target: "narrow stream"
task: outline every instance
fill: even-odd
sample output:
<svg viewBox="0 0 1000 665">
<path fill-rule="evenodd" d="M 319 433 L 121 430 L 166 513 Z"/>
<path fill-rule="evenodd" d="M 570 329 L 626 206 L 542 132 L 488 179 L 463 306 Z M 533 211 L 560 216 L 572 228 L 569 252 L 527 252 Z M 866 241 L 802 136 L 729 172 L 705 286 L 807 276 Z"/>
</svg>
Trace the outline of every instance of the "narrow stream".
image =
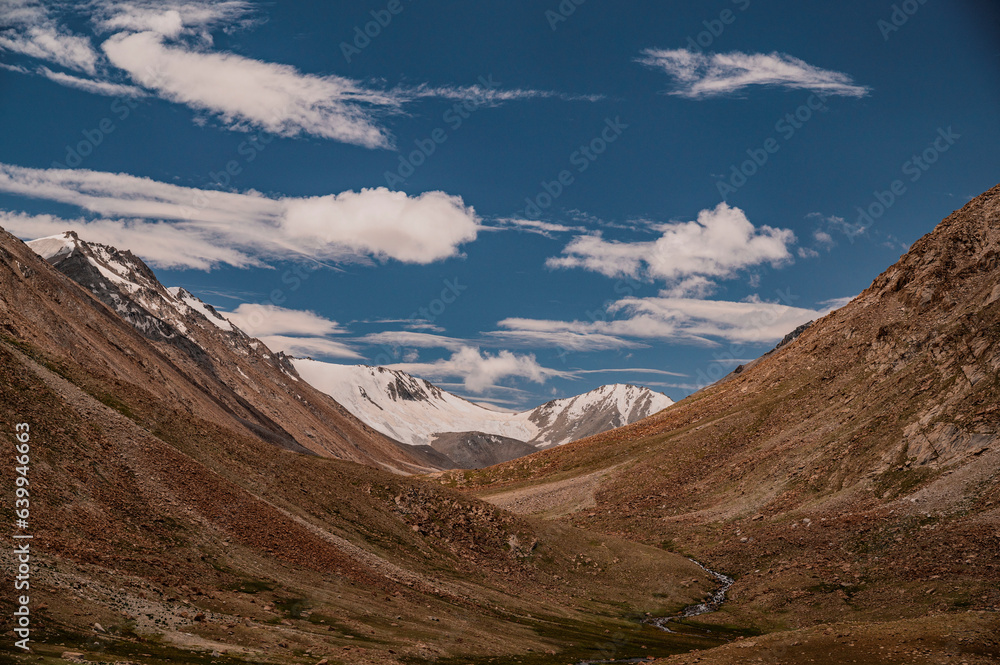
<svg viewBox="0 0 1000 665">
<path fill-rule="evenodd" d="M 669 633 L 677 633 L 667 626 L 670 622 L 702 615 L 717 611 L 724 602 L 728 591 L 734 583 L 734 579 L 721 573 L 713 571 L 694 559 L 689 559 L 707 573 L 718 581 L 720 585 L 705 602 L 700 603 L 686 607 L 678 614 L 666 617 L 658 617 L 647 619 L 643 622 Z M 619 659 L 605 660 L 590 660 L 580 661 L 575 665 L 619 665 L 645 663 L 654 658 L 638 658 Z"/>
<path fill-rule="evenodd" d="M 734 583 L 734 579 L 723 574 L 709 569 L 699 562 L 693 559 L 689 559 L 707 573 L 720 582 L 720 586 L 707 601 L 686 607 L 680 614 L 668 617 L 659 617 L 647 620 L 646 622 L 666 632 L 674 633 L 667 625 L 669 622 L 715 612 L 724 602 L 727 593 Z"/>
</svg>

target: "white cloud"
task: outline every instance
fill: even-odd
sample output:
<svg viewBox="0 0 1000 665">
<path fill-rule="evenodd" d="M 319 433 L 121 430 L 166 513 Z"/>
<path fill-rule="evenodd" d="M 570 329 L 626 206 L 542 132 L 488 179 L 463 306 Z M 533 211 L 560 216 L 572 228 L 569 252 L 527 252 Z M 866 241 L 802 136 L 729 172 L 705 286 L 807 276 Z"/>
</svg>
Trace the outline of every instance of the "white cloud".
<svg viewBox="0 0 1000 665">
<path fill-rule="evenodd" d="M 359 359 L 364 358 L 346 344 L 325 338 L 311 337 L 295 337 L 280 335 L 265 335 L 257 338 L 269 348 L 276 351 L 281 351 L 291 356 L 302 357 L 339 358 Z"/>
<path fill-rule="evenodd" d="M 831 248 L 834 244 L 832 236 L 827 232 L 816 230 L 813 234 L 814 240 L 818 246 L 825 248 Z"/>
<path fill-rule="evenodd" d="M 43 66 L 38 68 L 37 72 L 49 79 L 61 85 L 78 89 L 93 94 L 116 97 L 144 97 L 148 95 L 145 91 L 134 86 L 93 79 L 88 79 L 60 72 L 55 72 Z"/>
<path fill-rule="evenodd" d="M 347 343 L 331 339 L 331 335 L 341 335 L 348 332 L 341 324 L 309 310 L 296 310 L 269 304 L 243 303 L 232 312 L 218 311 L 223 316 L 247 334 L 258 339 L 273 350 L 299 357 L 314 357 L 359 359 L 364 358 Z"/>
<path fill-rule="evenodd" d="M 289 309 L 270 304 L 260 304 L 244 303 L 232 312 L 219 312 L 246 333 L 254 337 L 273 335 L 322 336 L 336 334 L 342 334 L 346 332 L 340 324 L 310 311 Z"/>
<path fill-rule="evenodd" d="M 458 246 L 476 238 L 478 221 L 473 210 L 465 206 L 460 198 L 440 192 L 428 192 L 415 197 L 381 188 L 303 199 L 284 199 L 286 207 L 282 227 L 292 237 L 346 247 L 360 254 L 391 258 L 410 263 L 427 263 L 456 255 Z"/>
<path fill-rule="evenodd" d="M 452 378 L 459 378 L 467 391 L 480 394 L 496 388 L 501 381 L 514 378 L 526 380 L 541 384 L 554 377 L 568 377 L 572 374 L 541 366 L 533 355 L 520 355 L 504 350 L 496 354 L 484 353 L 477 348 L 465 347 L 452 354 L 450 358 L 428 363 L 402 363 L 388 366 L 433 381 L 446 380 Z"/>
<path fill-rule="evenodd" d="M 819 304 L 824 306 L 831 311 L 838 309 L 846 305 L 856 298 L 858 296 L 848 296 L 821 301 Z"/>
<path fill-rule="evenodd" d="M 573 233 L 586 233 L 588 228 L 580 226 L 569 226 L 562 224 L 533 220 L 517 218 L 499 218 L 494 220 L 496 227 L 489 227 L 492 229 L 510 229 L 544 236 L 552 239 L 556 234 Z"/>
<path fill-rule="evenodd" d="M 601 235 L 578 236 L 563 249 L 563 256 L 549 258 L 546 265 L 552 268 L 582 268 L 608 276 L 665 281 L 674 295 L 704 295 L 712 289 L 714 279 L 732 278 L 738 270 L 766 263 L 776 266 L 792 259 L 788 247 L 796 241 L 793 231 L 768 226 L 754 227 L 742 210 L 720 203 L 715 209 L 700 211 L 697 221 L 663 224 L 653 227 L 662 235 L 656 240 L 631 243 L 605 240 Z"/>
<path fill-rule="evenodd" d="M 851 242 L 857 237 L 866 233 L 868 229 L 861 223 L 855 223 L 847 222 L 843 217 L 834 215 L 825 215 L 819 212 L 806 214 L 807 219 L 813 219 L 819 224 L 819 228 L 814 232 L 814 239 L 818 245 L 824 249 L 831 249 L 835 244 L 832 234 L 834 232 L 846 235 Z"/>
<path fill-rule="evenodd" d="M 608 334 L 599 333 L 592 330 L 547 329 L 547 322 L 527 319 L 506 319 L 498 324 L 506 330 L 487 332 L 487 336 L 500 340 L 506 344 L 527 347 L 547 347 L 558 348 L 576 352 L 587 352 L 633 348 L 645 348 L 647 344 Z"/>
<path fill-rule="evenodd" d="M 427 97 L 459 100 L 479 105 L 495 105 L 509 101 L 555 97 L 570 100 L 596 101 L 591 97 L 573 97 L 550 91 L 498 88 L 482 86 L 418 86 L 379 90 L 348 78 L 332 75 L 321 76 L 303 73 L 288 65 L 260 61 L 235 54 L 202 50 L 181 42 L 166 43 L 183 32 L 192 20 L 178 9 L 166 12 L 150 10 L 113 16 L 102 23 L 105 27 L 140 29 L 144 32 L 118 32 L 103 43 L 102 49 L 113 65 L 128 72 L 138 84 L 156 91 L 165 99 L 217 115 L 231 128 L 255 127 L 282 136 L 311 135 L 370 148 L 392 148 L 394 140 L 381 124 L 383 116 L 400 112 L 404 104 Z M 218 17 L 203 17 L 206 24 Z"/>
<path fill-rule="evenodd" d="M 829 95 L 863 97 L 869 93 L 869 88 L 855 84 L 849 75 L 816 67 L 789 55 L 778 53 L 765 54 L 736 52 L 708 54 L 698 53 L 685 49 L 666 50 L 660 49 L 645 49 L 639 63 L 662 70 L 675 79 L 677 88 L 670 94 L 696 99 L 727 95 L 755 85 L 811 90 Z"/>
<path fill-rule="evenodd" d="M 97 71 L 98 55 L 87 38 L 74 34 L 57 23 L 50 14 L 49 9 L 43 3 L 30 0 L 5 0 L 2 18 L 6 29 L 0 31 L 0 49 L 56 64 L 92 75 Z"/>
<path fill-rule="evenodd" d="M 374 345 L 384 345 L 394 347 L 435 348 L 442 348 L 450 350 L 458 350 L 467 345 L 466 341 L 450 337 L 427 333 L 411 331 L 387 331 L 365 335 L 359 341 Z"/>
<path fill-rule="evenodd" d="M 421 84 L 381 90 L 366 83 L 341 76 L 305 74 L 291 65 L 268 62 L 232 53 L 213 51 L 213 30 L 231 31 L 255 24 L 256 5 L 240 0 L 205 2 L 138 0 L 128 1 L 92 0 L 84 4 L 96 34 L 104 39 L 100 50 L 93 48 L 90 38 L 74 34 L 59 23 L 72 14 L 83 14 L 68 3 L 43 4 L 32 0 L 6 0 L 3 19 L 10 28 L 0 31 L 0 50 L 21 54 L 90 75 L 90 80 L 43 68 L 34 69 L 4 64 L 5 68 L 25 74 L 38 73 L 55 82 L 96 94 L 141 96 L 138 88 L 115 82 L 110 75 L 116 68 L 127 74 L 134 83 L 164 99 L 219 118 L 231 130 L 261 129 L 280 136 L 308 135 L 371 148 L 393 148 L 393 138 L 383 123 L 386 116 L 401 113 L 404 105 L 425 98 L 455 100 L 478 106 L 494 106 L 510 101 L 553 98 L 569 101 L 598 101 L 599 95 L 570 95 L 553 91 L 514 88 L 505 90 L 489 78 L 471 86 Z"/>
<path fill-rule="evenodd" d="M 690 375 L 658 369 L 648 368 L 609 368 L 607 369 L 583 370 L 575 370 L 574 373 L 582 375 L 587 374 L 614 373 L 652 374 L 657 375 L 680 377 L 687 377 Z"/>
<path fill-rule="evenodd" d="M 291 66 L 265 62 L 229 53 L 194 51 L 185 46 L 165 44 L 163 35 L 153 32 L 115 34 L 102 44 L 102 48 L 112 65 L 128 72 L 138 84 L 157 91 L 161 96 L 171 101 L 216 114 L 231 127 L 253 126 L 281 136 L 307 134 L 371 148 L 390 148 L 391 142 L 385 130 L 379 127 L 373 114 L 376 110 L 389 111 L 398 110 L 401 101 L 388 94 L 366 89 L 356 82 L 342 77 L 303 74 Z"/>
<path fill-rule="evenodd" d="M 720 339 L 731 342 L 760 343 L 780 340 L 783 336 L 800 325 L 823 316 L 825 312 L 756 300 L 748 302 L 736 302 L 675 298 L 629 298 L 613 304 L 609 311 L 622 313 L 629 317 L 628 321 L 640 321 L 646 318 L 675 328 L 678 336 L 690 339 Z"/>
<path fill-rule="evenodd" d="M 0 225 L 14 235 L 24 239 L 32 239 L 54 235 L 67 231 L 75 231 L 86 240 L 132 250 L 153 267 L 168 269 L 182 269 L 209 270 L 213 267 L 222 264 L 238 267 L 262 266 L 259 260 L 239 250 L 212 242 L 172 224 L 137 220 L 79 219 L 68 220 L 50 215 L 32 215 L 0 210 Z"/>
<path fill-rule="evenodd" d="M 476 240 L 479 220 L 472 208 L 466 206 L 461 198 L 433 191 L 414 196 L 381 188 L 311 198 L 271 198 L 256 192 L 234 193 L 183 187 L 134 176 L 78 169 L 36 169 L 0 164 L 0 191 L 77 206 L 105 218 L 96 220 L 66 222 L 84 238 L 92 237 L 90 226 L 105 236 L 117 224 L 117 246 L 130 249 L 160 267 L 187 265 L 201 270 L 221 262 L 242 267 L 261 263 L 262 259 L 306 256 L 321 260 L 348 261 L 369 258 L 424 264 L 458 255 L 460 245 Z M 31 230 L 31 218 L 20 218 L 21 233 L 36 237 L 49 234 L 52 218 L 37 218 L 39 230 Z M 160 237 L 183 234 L 190 245 L 190 259 L 186 259 L 185 248 L 172 242 L 167 249 L 158 245 Z"/>
<path fill-rule="evenodd" d="M 240 20 L 255 9 L 251 3 L 235 0 L 204 2 L 177 2 L 154 0 L 123 2 L 116 0 L 98 0 L 94 5 L 93 21 L 100 32 L 117 32 L 121 31 L 140 32 L 151 31 L 174 39 L 186 33 L 203 34 L 205 30 L 221 25 L 227 26 L 238 25 Z"/>
<path fill-rule="evenodd" d="M 428 97 L 464 101 L 479 106 L 495 106 L 505 102 L 533 99 L 559 99 L 565 101 L 582 101 L 595 102 L 605 99 L 605 95 L 576 95 L 544 90 L 526 89 L 501 89 L 494 81 L 484 78 L 480 79 L 487 85 L 457 86 L 432 86 L 424 84 L 410 90 L 400 89 L 408 97 L 417 98 Z"/>
<path fill-rule="evenodd" d="M 565 321 L 511 318 L 497 324 L 506 330 L 490 334 L 524 336 L 536 343 L 583 351 L 613 348 L 610 344 L 617 341 L 622 346 L 655 340 L 666 343 L 716 345 L 721 341 L 743 343 L 762 343 L 776 341 L 801 324 L 824 316 L 831 309 L 817 310 L 764 302 L 757 299 L 741 302 L 706 300 L 687 298 L 654 297 L 650 298 L 626 298 L 611 304 L 607 312 L 620 318 L 592 321 Z M 575 346 L 563 344 L 563 339 L 569 339 Z M 590 338 L 596 341 L 588 345 Z"/>
</svg>

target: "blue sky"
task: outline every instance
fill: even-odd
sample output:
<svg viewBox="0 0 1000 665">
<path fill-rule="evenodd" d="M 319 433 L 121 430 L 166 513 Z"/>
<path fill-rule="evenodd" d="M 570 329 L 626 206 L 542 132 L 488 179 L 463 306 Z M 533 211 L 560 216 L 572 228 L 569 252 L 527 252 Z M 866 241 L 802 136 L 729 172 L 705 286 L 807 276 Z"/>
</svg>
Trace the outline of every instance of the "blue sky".
<svg viewBox="0 0 1000 665">
<path fill-rule="evenodd" d="M 1000 11 L 990 2 L 815 3 L 720 0 L 709 2 L 495 2 L 123 2 L 37 3 L 5 3 L 0 38 L 0 225 L 26 239 L 75 228 L 83 238 L 129 248 L 150 262 L 166 285 L 184 286 L 275 347 L 331 361 L 397 365 L 475 400 L 524 407 L 616 381 L 649 385 L 677 399 L 769 348 L 789 330 L 855 295 L 942 218 L 996 183 L 1000 140 Z"/>
</svg>

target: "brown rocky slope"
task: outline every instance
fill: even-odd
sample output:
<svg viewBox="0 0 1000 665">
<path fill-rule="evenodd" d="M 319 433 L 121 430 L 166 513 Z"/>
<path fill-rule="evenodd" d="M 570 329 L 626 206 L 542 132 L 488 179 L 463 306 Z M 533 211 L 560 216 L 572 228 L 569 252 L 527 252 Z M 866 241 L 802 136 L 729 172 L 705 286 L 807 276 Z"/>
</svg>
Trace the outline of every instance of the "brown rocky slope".
<svg viewBox="0 0 1000 665">
<path fill-rule="evenodd" d="M 713 582 L 693 564 L 676 555 L 567 526 L 511 515 L 473 498 L 380 468 L 400 463 L 392 444 L 306 392 L 287 393 L 282 367 L 252 355 L 232 366 L 200 363 L 187 347 L 170 344 L 169 335 L 149 337 L 11 236 L 0 232 L 0 425 L 10 453 L 16 423 L 31 425 L 30 493 L 32 654 L 21 653 L 7 640 L 0 644 L 0 662 L 58 663 L 63 652 L 81 653 L 92 662 L 167 663 L 314 663 L 325 657 L 332 663 L 410 663 L 532 654 L 565 660 L 599 653 L 609 643 L 631 655 L 668 654 L 718 644 L 720 635 L 664 635 L 633 620 L 641 615 L 674 611 L 706 594 Z M 305 453 L 286 443 L 308 430 L 321 435 Z M 225 357 L 212 328 L 198 342 Z M 0 494 L 14 496 L 14 474 L 0 475 Z M 13 595 L 0 593 L 0 615 L 13 616 Z M 13 503 L 0 502 L 0 520 L 14 524 Z M 291 424 L 269 415 L 287 410 L 301 420 Z M 0 557 L 5 567 L 14 565 L 10 547 Z M 295 394 L 310 403 L 292 411 Z"/>
<path fill-rule="evenodd" d="M 1000 380 L 1000 190 L 997 186 L 950 216 L 849 304 L 818 321 L 796 339 L 735 376 L 706 389 L 644 421 L 573 444 L 478 472 L 450 472 L 442 481 L 527 513 L 544 513 L 553 507 L 530 500 L 543 495 L 558 503 L 573 493 L 550 493 L 551 486 L 588 486 L 588 501 L 577 500 L 577 510 L 559 509 L 564 522 L 692 554 L 712 568 L 738 577 L 727 604 L 703 621 L 751 626 L 771 634 L 742 649 L 699 653 L 702 662 L 833 662 L 928 662 L 995 662 L 1000 656 L 997 613 L 1000 603 Z M 951 624 L 961 640 L 928 626 Z M 859 639 L 830 639 L 831 631 Z"/>
</svg>

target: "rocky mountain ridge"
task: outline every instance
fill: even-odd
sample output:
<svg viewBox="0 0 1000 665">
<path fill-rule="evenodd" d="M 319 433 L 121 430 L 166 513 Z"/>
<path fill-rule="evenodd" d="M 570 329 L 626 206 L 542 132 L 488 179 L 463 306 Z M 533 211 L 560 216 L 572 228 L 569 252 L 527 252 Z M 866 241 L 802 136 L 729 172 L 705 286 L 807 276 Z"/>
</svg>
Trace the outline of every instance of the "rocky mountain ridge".
<svg viewBox="0 0 1000 665">
<path fill-rule="evenodd" d="M 93 324 L 77 338 L 52 334 L 64 327 L 64 318 L 78 321 L 77 311 L 65 310 L 62 302 L 71 303 L 79 309 L 85 302 L 92 316 L 117 317 L 155 348 L 156 360 L 149 358 L 149 350 L 115 345 L 126 350 L 123 357 L 109 358 L 103 349 L 99 361 L 83 353 L 78 361 L 119 368 L 122 390 L 143 389 L 165 382 L 177 391 L 171 397 L 177 408 L 193 410 L 192 404 L 212 404 L 217 422 L 228 427 L 232 422 L 282 448 L 378 465 L 402 473 L 422 472 L 438 468 L 432 460 L 377 433 L 355 419 L 337 403 L 299 379 L 288 359 L 232 325 L 210 307 L 182 289 L 166 289 L 141 259 L 126 251 L 82 240 L 74 232 L 31 241 L 31 251 L 108 309 L 103 313 L 65 284 L 55 284 L 50 276 L 44 278 L 46 291 L 58 291 L 58 300 L 41 305 L 49 310 L 45 320 L 24 308 L 14 308 L 8 325 L 19 337 L 36 338 L 42 346 L 54 345 L 50 349 L 103 347 L 103 325 Z M 9 285 L 11 299 L 30 294 L 31 279 L 43 277 L 31 269 L 18 283 Z M 4 237 L 5 245 L 29 249 L 11 236 Z M 33 333 L 24 333 L 31 321 L 44 324 Z M 168 374 L 182 376 L 183 380 L 164 379 Z M 184 394 L 186 390 L 197 391 L 197 397 Z M 176 390 L 183 383 L 187 389 Z"/>
</svg>

